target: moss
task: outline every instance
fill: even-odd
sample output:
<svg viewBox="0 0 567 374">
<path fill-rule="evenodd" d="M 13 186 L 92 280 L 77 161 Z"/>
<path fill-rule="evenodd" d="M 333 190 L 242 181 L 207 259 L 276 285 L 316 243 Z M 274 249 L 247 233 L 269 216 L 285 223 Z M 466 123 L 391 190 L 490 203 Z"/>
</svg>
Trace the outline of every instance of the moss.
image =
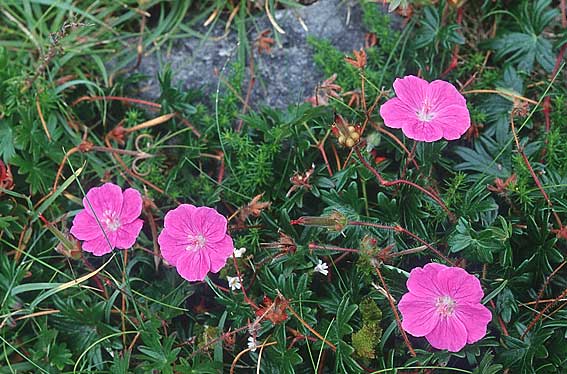
<svg viewBox="0 0 567 374">
<path fill-rule="evenodd" d="M 389 54 L 396 48 L 396 43 L 401 33 L 391 25 L 392 17 L 387 13 L 381 10 L 381 7 L 374 3 L 365 3 L 362 8 L 363 10 L 363 22 L 368 31 L 376 35 L 380 45 L 380 48 L 384 53 Z"/>
<path fill-rule="evenodd" d="M 352 335 L 352 345 L 357 355 L 362 358 L 367 359 L 374 359 L 376 356 L 376 349 L 380 342 L 382 334 L 382 328 L 379 326 L 382 319 L 382 312 L 371 298 L 367 298 L 360 303 L 359 307 L 362 317 L 363 325 L 361 329 Z"/>
</svg>

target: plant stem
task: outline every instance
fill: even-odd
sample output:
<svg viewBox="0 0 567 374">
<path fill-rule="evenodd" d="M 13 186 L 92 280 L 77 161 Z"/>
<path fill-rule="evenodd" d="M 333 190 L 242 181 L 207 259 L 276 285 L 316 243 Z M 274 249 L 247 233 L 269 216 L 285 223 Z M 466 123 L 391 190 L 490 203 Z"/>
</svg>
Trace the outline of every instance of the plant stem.
<svg viewBox="0 0 567 374">
<path fill-rule="evenodd" d="M 456 218 L 437 194 L 427 190 L 423 187 L 413 182 L 403 179 L 399 179 L 392 181 L 386 181 L 380 174 L 376 169 L 371 166 L 361 153 L 358 147 L 356 147 L 355 150 L 359 158 L 362 163 L 377 179 L 382 186 L 388 187 L 400 184 L 405 184 L 415 188 L 419 190 L 434 200 L 447 214 L 451 222 L 455 222 Z"/>
<path fill-rule="evenodd" d="M 393 231 L 405 234 L 420 242 L 437 255 L 437 256 L 453 266 L 455 266 L 455 263 L 442 253 L 438 250 L 425 241 L 415 234 L 398 225 L 396 226 L 392 226 L 377 224 L 369 222 L 353 221 L 349 221 L 346 225 L 359 226 L 365 226 L 380 229 Z"/>
</svg>

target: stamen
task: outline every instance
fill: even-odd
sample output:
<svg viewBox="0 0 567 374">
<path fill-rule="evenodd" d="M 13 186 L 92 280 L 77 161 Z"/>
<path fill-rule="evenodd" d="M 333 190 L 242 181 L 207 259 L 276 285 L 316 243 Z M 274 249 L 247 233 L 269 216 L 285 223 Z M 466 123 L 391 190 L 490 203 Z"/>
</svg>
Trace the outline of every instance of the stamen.
<svg viewBox="0 0 567 374">
<path fill-rule="evenodd" d="M 108 231 L 113 232 L 117 231 L 120 227 L 121 225 L 119 218 L 119 217 L 115 212 L 108 210 L 103 213 L 102 220 L 101 220 L 105 225 Z"/>
<path fill-rule="evenodd" d="M 206 238 L 201 234 L 197 234 L 199 235 L 189 235 L 188 238 L 189 244 L 184 248 L 188 251 L 194 251 L 199 250 L 205 247 L 206 243 Z"/>
<path fill-rule="evenodd" d="M 435 117 L 436 113 L 431 111 L 433 109 L 431 104 L 426 100 L 423 104 L 422 108 L 416 114 L 419 120 L 423 122 L 429 122 Z"/>
<path fill-rule="evenodd" d="M 440 315 L 445 317 L 452 316 L 454 313 L 457 304 L 455 300 L 449 296 L 441 296 L 436 299 L 436 304 L 435 304 L 437 311 Z"/>
</svg>

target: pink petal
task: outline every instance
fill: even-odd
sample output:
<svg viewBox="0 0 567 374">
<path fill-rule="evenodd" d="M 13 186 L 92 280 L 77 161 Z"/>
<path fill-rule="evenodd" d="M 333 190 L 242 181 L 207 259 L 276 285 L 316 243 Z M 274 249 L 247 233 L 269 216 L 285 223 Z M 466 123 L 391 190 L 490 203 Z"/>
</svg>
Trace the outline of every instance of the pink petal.
<svg viewBox="0 0 567 374">
<path fill-rule="evenodd" d="M 445 107 L 453 105 L 464 107 L 466 107 L 466 101 L 462 94 L 457 90 L 455 86 L 448 82 L 440 80 L 436 80 L 428 84 L 427 93 L 427 97 L 429 101 L 433 107 L 433 111 L 437 112 L 439 110 Z"/>
<path fill-rule="evenodd" d="M 122 191 L 120 187 L 111 183 L 106 183 L 99 187 L 94 187 L 89 190 L 83 200 L 83 205 L 86 212 L 94 217 L 91 206 L 99 220 L 102 218 L 103 213 L 107 211 L 119 213 L 122 209 L 123 199 Z"/>
<path fill-rule="evenodd" d="M 211 265 L 209 257 L 201 249 L 196 251 L 186 251 L 186 254 L 178 259 L 176 267 L 179 274 L 185 279 L 189 281 L 202 281 L 205 277 L 209 271 Z"/>
<path fill-rule="evenodd" d="M 81 240 L 91 240 L 96 238 L 102 235 L 102 230 L 94 218 L 85 211 L 87 210 L 81 210 L 74 218 L 70 233 L 78 239 Z"/>
<path fill-rule="evenodd" d="M 211 263 L 211 272 L 216 273 L 225 266 L 228 258 L 231 257 L 234 249 L 234 244 L 232 239 L 229 235 L 225 235 L 225 237 L 223 240 L 213 244 L 206 244 L 206 250 L 209 256 Z"/>
<path fill-rule="evenodd" d="M 133 221 L 133 222 L 121 225 L 117 232 L 116 243 L 116 247 L 122 249 L 127 249 L 132 247 L 136 241 L 138 237 L 143 225 L 143 221 L 140 219 Z"/>
<path fill-rule="evenodd" d="M 492 315 L 489 309 L 481 304 L 468 304 L 458 305 L 456 309 L 455 317 L 461 321 L 467 330 L 467 343 L 471 344 L 481 339 L 486 335 L 487 325 L 492 319 Z"/>
<path fill-rule="evenodd" d="M 420 121 L 419 120 L 412 123 L 409 123 L 402 127 L 402 131 L 408 138 L 419 141 L 432 142 L 441 139 L 443 136 L 443 130 L 438 124 L 433 121 L 430 122 Z"/>
<path fill-rule="evenodd" d="M 448 140 L 454 140 L 459 138 L 467 131 L 470 126 L 470 115 L 466 106 L 451 105 L 444 107 L 437 111 L 434 118 L 430 123 L 433 124 L 437 127 L 441 128 L 443 133 L 443 137 Z"/>
<path fill-rule="evenodd" d="M 380 114 L 383 119 L 386 126 L 393 128 L 401 128 L 404 126 L 417 121 L 416 111 L 410 108 L 398 98 L 393 98 L 384 103 L 380 108 Z"/>
<path fill-rule="evenodd" d="M 437 325 L 430 333 L 425 336 L 428 341 L 434 348 L 441 349 L 446 349 L 452 352 L 457 352 L 465 346 L 467 342 L 467 330 L 461 321 L 453 316 L 450 317 L 440 318 Z"/>
<path fill-rule="evenodd" d="M 165 260 L 171 265 L 176 266 L 178 261 L 179 257 L 186 253 L 187 243 L 184 243 L 177 238 L 171 235 L 169 228 L 164 228 L 158 237 L 158 241 L 160 248 L 161 253 Z"/>
<path fill-rule="evenodd" d="M 198 209 L 194 206 L 189 204 L 182 204 L 167 213 L 164 220 L 164 227 L 172 237 L 176 237 L 180 240 L 184 240 L 191 234 L 198 234 L 195 230 L 193 223 L 193 213 Z"/>
<path fill-rule="evenodd" d="M 125 224 L 130 223 L 137 219 L 140 215 L 142 210 L 142 198 L 140 192 L 133 188 L 129 188 L 124 191 L 123 196 L 123 203 L 120 215 L 120 223 Z"/>
<path fill-rule="evenodd" d="M 457 267 L 451 267 L 441 270 L 437 275 L 437 285 L 439 289 L 444 295 L 448 295 L 458 303 L 479 303 L 484 294 L 481 287 L 480 282 L 476 277 L 468 273 L 464 269 Z"/>
<path fill-rule="evenodd" d="M 215 243 L 224 240 L 227 229 L 227 221 L 225 217 L 220 214 L 214 209 L 206 207 L 199 207 L 193 213 L 193 219 L 192 223 L 194 228 L 205 237 L 207 242 L 211 242 Z"/>
<path fill-rule="evenodd" d="M 82 245 L 82 249 L 87 252 L 89 252 L 96 256 L 101 256 L 108 253 L 112 252 L 115 247 L 116 236 L 116 232 L 112 232 L 107 235 L 109 241 L 111 245 L 110 246 L 105 237 L 102 235 L 92 240 L 84 241 Z"/>
<path fill-rule="evenodd" d="M 403 317 L 402 324 L 403 329 L 413 336 L 420 337 L 428 334 L 437 326 L 439 319 L 439 314 L 436 310 L 434 298 L 426 298 L 418 297 L 411 293 L 406 293 L 399 302 L 398 307 Z"/>
<path fill-rule="evenodd" d="M 425 270 L 429 272 L 433 272 L 434 271 L 438 273 L 440 271 L 449 267 L 447 266 L 439 263 L 433 262 L 427 264 L 422 268 Z"/>
<path fill-rule="evenodd" d="M 410 75 L 401 79 L 397 78 L 393 84 L 394 89 L 398 98 L 410 108 L 416 112 L 421 109 L 425 100 L 428 90 L 429 83 L 422 79 L 412 75 Z"/>
<path fill-rule="evenodd" d="M 436 286 L 437 279 L 437 275 L 442 269 L 446 269 L 447 267 L 441 264 L 433 263 L 429 263 L 422 268 L 418 267 L 412 269 L 406 285 L 409 291 L 418 297 L 434 299 L 442 295 L 442 291 Z"/>
</svg>

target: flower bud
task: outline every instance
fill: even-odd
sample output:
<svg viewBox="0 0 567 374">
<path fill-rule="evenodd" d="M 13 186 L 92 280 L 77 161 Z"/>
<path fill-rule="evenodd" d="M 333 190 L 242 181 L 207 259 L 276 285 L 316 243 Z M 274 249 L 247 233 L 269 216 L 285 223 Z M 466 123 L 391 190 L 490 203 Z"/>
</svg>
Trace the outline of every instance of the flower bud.
<svg viewBox="0 0 567 374">
<path fill-rule="evenodd" d="M 310 226 L 317 227 L 321 227 L 330 230 L 338 231 L 342 231 L 348 222 L 347 218 L 342 214 L 336 211 L 328 216 L 303 216 L 289 222 L 294 225 Z"/>
</svg>

